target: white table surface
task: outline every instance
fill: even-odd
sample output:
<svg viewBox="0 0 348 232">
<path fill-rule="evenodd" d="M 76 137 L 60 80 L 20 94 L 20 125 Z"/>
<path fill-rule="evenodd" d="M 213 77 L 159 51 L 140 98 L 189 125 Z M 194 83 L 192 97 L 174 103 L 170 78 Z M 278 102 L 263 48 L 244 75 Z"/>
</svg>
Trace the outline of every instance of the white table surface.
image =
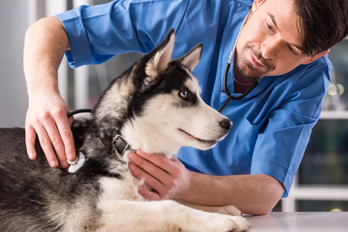
<svg viewBox="0 0 348 232">
<path fill-rule="evenodd" d="M 253 226 L 250 232 L 348 232 L 348 212 L 298 212 L 292 213 L 288 212 L 274 212 L 267 215 L 257 216 L 246 216 L 247 219 Z"/>
</svg>

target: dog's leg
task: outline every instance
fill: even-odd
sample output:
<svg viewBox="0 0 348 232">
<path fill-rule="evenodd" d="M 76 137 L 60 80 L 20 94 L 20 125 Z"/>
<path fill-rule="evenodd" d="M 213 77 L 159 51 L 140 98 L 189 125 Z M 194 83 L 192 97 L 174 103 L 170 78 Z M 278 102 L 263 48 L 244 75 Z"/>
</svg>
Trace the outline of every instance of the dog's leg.
<svg viewBox="0 0 348 232">
<path fill-rule="evenodd" d="M 241 211 L 236 208 L 236 207 L 231 205 L 215 207 L 211 206 L 207 206 L 199 205 L 185 201 L 179 200 L 177 200 L 177 202 L 184 205 L 189 207 L 207 212 L 217 213 L 229 215 L 234 216 L 240 216 L 242 215 Z"/>
<path fill-rule="evenodd" d="M 145 202 L 125 201 L 108 201 L 102 202 L 98 205 L 102 211 L 102 218 L 100 232 L 127 231 L 131 232 L 142 231 L 209 231 L 213 232 L 242 231 L 247 231 L 250 226 L 249 222 L 244 218 L 239 216 L 232 216 L 205 212 L 187 207 L 171 200 L 166 200 L 162 201 Z"/>
</svg>

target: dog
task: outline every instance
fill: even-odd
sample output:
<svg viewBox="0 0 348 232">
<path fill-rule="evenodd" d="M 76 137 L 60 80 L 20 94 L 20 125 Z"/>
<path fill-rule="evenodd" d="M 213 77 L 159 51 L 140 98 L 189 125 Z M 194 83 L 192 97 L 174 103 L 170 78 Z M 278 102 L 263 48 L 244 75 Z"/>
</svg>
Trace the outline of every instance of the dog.
<svg viewBox="0 0 348 232">
<path fill-rule="evenodd" d="M 20 128 L 0 128 L 0 232 L 30 232 L 129 231 L 243 231 L 249 230 L 250 225 L 234 206 L 216 207 L 199 206 L 191 203 L 179 202 L 173 200 L 147 201 L 137 192 L 139 186 L 145 183 L 133 177 L 128 168 L 128 153 L 134 149 L 140 149 L 148 153 L 157 153 L 171 159 L 181 146 L 190 146 L 199 149 L 206 150 L 212 147 L 226 136 L 232 126 L 231 121 L 203 102 L 200 96 L 200 90 L 197 79 L 193 76 L 192 71 L 198 63 L 202 53 L 203 45 L 199 44 L 194 47 L 184 56 L 178 59 L 172 59 L 175 37 L 175 30 L 171 29 L 165 40 L 149 53 L 145 55 L 119 77 L 115 79 L 101 97 L 89 117 L 75 119 L 72 128 L 77 151 L 85 155 L 85 163 L 73 174 L 59 168 L 54 169 L 49 167 L 39 144 L 36 140 L 37 159 L 32 161 L 27 158 L 25 144 L 25 130 Z"/>
</svg>

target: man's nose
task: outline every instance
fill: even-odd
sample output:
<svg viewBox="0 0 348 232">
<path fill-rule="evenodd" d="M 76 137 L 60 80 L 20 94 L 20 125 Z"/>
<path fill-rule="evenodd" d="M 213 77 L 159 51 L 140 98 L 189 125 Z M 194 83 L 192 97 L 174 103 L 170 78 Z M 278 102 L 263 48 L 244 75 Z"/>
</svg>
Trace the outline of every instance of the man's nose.
<svg viewBox="0 0 348 232">
<path fill-rule="evenodd" d="M 261 53 L 263 58 L 268 59 L 275 59 L 281 48 L 281 42 L 278 38 L 274 37 L 268 37 L 262 42 L 261 47 Z"/>
</svg>

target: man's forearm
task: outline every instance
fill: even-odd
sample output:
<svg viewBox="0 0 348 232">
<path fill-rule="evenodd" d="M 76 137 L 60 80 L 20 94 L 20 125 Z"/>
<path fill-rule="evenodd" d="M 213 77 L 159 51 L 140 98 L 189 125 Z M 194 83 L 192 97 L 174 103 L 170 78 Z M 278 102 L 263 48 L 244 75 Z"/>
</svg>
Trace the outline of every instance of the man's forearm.
<svg viewBox="0 0 348 232">
<path fill-rule="evenodd" d="M 25 38 L 24 55 L 24 68 L 27 85 L 29 93 L 36 90 L 39 86 L 42 87 L 56 90 L 58 93 L 57 76 L 57 70 L 60 64 L 65 51 L 69 46 L 68 39 L 62 24 L 56 17 L 49 17 L 40 20 L 35 23 L 27 30 Z"/>
<path fill-rule="evenodd" d="M 224 176 L 213 176 L 196 173 L 191 173 L 192 175 L 190 186 L 187 192 L 183 193 L 180 199 L 197 204 L 214 206 L 233 205 L 240 209 L 243 213 L 250 214 L 266 214 L 274 207 L 281 197 L 284 191 L 282 184 L 272 177 L 265 175 L 246 175 Z"/>
</svg>

